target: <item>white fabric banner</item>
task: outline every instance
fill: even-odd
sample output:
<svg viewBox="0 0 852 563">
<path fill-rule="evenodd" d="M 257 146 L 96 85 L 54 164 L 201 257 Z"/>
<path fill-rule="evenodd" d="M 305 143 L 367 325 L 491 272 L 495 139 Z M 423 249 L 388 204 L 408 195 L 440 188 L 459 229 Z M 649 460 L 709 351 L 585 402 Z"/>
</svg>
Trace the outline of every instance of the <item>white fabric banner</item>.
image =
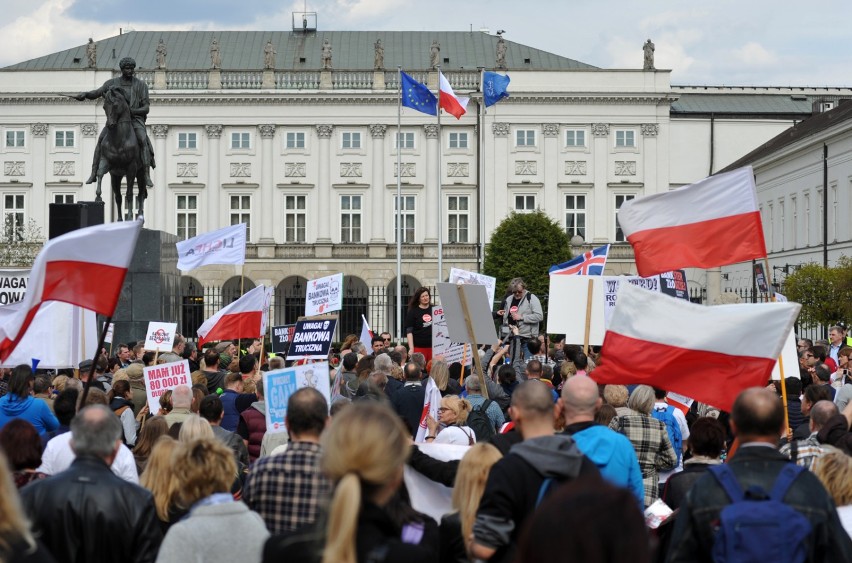
<svg viewBox="0 0 852 563">
<path fill-rule="evenodd" d="M 226 264 L 241 265 L 245 263 L 246 239 L 246 224 L 242 223 L 197 236 L 177 243 L 178 259 L 177 268 L 183 271 L 192 270 L 204 265 L 215 264 Z"/>
<path fill-rule="evenodd" d="M 442 516 L 453 511 L 451 503 L 451 498 L 453 489 L 429 479 L 406 464 L 404 471 L 404 480 L 410 496 L 412 508 L 429 516 L 440 522 Z M 471 446 L 464 445 L 439 444 L 417 444 L 421 451 L 429 456 L 442 461 L 460 460 Z"/>
</svg>

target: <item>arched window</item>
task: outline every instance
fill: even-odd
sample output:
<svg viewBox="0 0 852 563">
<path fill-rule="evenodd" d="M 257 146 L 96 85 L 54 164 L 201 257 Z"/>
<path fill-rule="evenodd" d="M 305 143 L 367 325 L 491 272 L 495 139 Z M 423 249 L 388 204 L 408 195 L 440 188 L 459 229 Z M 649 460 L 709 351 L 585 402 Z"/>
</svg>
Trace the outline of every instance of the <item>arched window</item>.
<svg viewBox="0 0 852 563">
<path fill-rule="evenodd" d="M 308 280 L 301 276 L 290 276 L 281 281 L 276 287 L 275 292 L 274 322 L 276 326 L 287 324 L 294 324 L 300 316 L 304 316 L 305 308 L 305 294 Z"/>
<path fill-rule="evenodd" d="M 195 338 L 197 334 L 197 330 L 205 320 L 205 307 L 204 288 L 200 282 L 194 278 L 189 276 L 181 276 L 181 283 L 182 306 L 181 313 L 181 334 L 189 338 Z"/>
<path fill-rule="evenodd" d="M 359 336 L 363 322 L 361 317 L 362 315 L 367 318 L 370 325 L 373 330 L 380 327 L 373 327 L 368 314 L 368 308 L 370 293 L 368 286 L 362 279 L 356 276 L 348 276 L 344 275 L 344 289 L 342 309 L 340 313 L 338 333 L 341 340 L 351 333 Z"/>
<path fill-rule="evenodd" d="M 387 298 L 385 330 L 390 331 L 393 338 L 397 338 L 397 279 L 395 276 L 387 286 L 386 291 Z M 404 323 L 404 320 L 408 302 L 415 290 L 421 286 L 419 280 L 409 275 L 403 275 L 401 287 L 401 316 Z M 404 325 L 400 330 L 399 334 L 404 338 Z M 430 287 L 430 292 L 434 291 Z"/>
</svg>

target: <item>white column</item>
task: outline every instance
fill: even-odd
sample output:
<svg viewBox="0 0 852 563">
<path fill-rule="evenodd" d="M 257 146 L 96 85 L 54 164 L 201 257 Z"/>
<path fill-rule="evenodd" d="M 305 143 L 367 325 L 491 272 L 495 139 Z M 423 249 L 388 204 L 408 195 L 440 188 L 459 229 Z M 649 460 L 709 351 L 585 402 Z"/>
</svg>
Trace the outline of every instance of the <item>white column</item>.
<svg viewBox="0 0 852 563">
<path fill-rule="evenodd" d="M 385 203 L 386 197 L 384 175 L 384 161 L 385 155 L 384 140 L 387 130 L 387 126 L 383 124 L 372 124 L 370 128 L 372 140 L 371 144 L 372 160 L 371 193 L 370 199 L 362 204 L 364 210 L 370 208 L 370 217 L 369 221 L 364 214 L 362 221 L 362 241 L 377 244 L 386 244 L 385 234 L 382 226 L 387 224 L 388 219 L 385 215 Z"/>
<path fill-rule="evenodd" d="M 560 223 L 558 193 L 558 176 L 560 168 L 559 163 L 559 124 L 544 124 L 543 127 L 543 158 L 542 165 L 544 174 L 543 203 L 543 208 L 549 211 L 549 215 Z"/>
<path fill-rule="evenodd" d="M 220 217 L 220 200 L 222 196 L 220 182 L 220 141 L 223 130 L 223 125 L 206 125 L 205 129 L 208 137 L 208 156 L 207 160 L 208 166 L 206 191 L 207 195 L 207 220 L 199 225 L 198 231 L 203 232 L 215 230 L 224 226 Z"/>
<path fill-rule="evenodd" d="M 169 229 L 169 220 L 166 209 L 174 207 L 167 205 L 168 194 L 167 177 L 167 145 L 168 125 L 158 124 L 153 126 L 155 159 L 157 167 L 154 171 L 156 177 L 152 178 L 155 187 L 148 191 L 149 199 L 146 203 L 146 209 L 145 213 L 146 223 L 151 228 L 171 232 L 176 232 L 176 224 L 174 229 Z"/>
<path fill-rule="evenodd" d="M 641 130 L 643 141 L 642 153 L 643 157 L 643 173 L 644 195 L 649 195 L 654 193 L 667 191 L 668 187 L 667 182 L 661 184 L 658 163 L 658 143 L 657 138 L 659 127 L 656 123 L 651 124 L 641 124 Z"/>
<path fill-rule="evenodd" d="M 44 188 L 46 183 L 47 157 L 47 137 L 49 130 L 49 125 L 42 123 L 36 123 L 31 126 L 32 146 L 31 152 L 32 156 L 31 164 L 32 168 L 31 179 L 32 177 L 33 188 L 27 195 L 25 204 L 28 215 L 40 216 L 39 225 L 48 225 L 48 206 L 45 200 L 47 192 Z M 48 231 L 47 227 L 42 235 L 47 239 Z"/>
<path fill-rule="evenodd" d="M 333 125 L 327 124 L 321 124 L 316 126 L 319 143 L 318 157 L 319 157 L 318 183 L 317 187 L 318 197 L 318 208 L 323 216 L 329 217 L 332 216 L 332 209 L 330 205 L 331 192 L 330 175 L 331 158 L 330 153 L 330 145 L 333 132 Z M 331 244 L 330 230 L 331 220 L 320 220 L 318 223 L 318 233 L 317 244 Z"/>
<path fill-rule="evenodd" d="M 261 219 L 259 244 L 274 244 L 273 221 L 273 201 L 275 196 L 273 182 L 273 141 L 276 128 L 275 124 L 263 124 L 258 127 L 261 138 L 262 150 L 260 193 Z"/>
<path fill-rule="evenodd" d="M 437 167 L 438 153 L 441 149 L 438 134 L 439 129 L 437 124 L 426 124 L 424 128 L 426 140 L 426 169 L 424 174 L 425 196 L 418 203 L 419 209 L 425 208 L 425 244 L 437 244 L 438 236 L 442 236 L 438 231 L 438 215 L 442 206 L 437 206 L 439 188 L 441 184 L 441 177 L 435 178 L 438 174 Z M 417 216 L 424 216 L 418 210 Z"/>
<path fill-rule="evenodd" d="M 610 207 L 607 170 L 609 153 L 609 124 L 598 123 L 592 125 L 593 145 L 594 173 L 593 177 L 594 189 L 592 197 L 594 201 L 593 216 L 593 232 L 594 236 L 592 241 L 587 240 L 585 242 L 604 243 L 610 240 L 609 222 L 612 215 Z"/>
</svg>

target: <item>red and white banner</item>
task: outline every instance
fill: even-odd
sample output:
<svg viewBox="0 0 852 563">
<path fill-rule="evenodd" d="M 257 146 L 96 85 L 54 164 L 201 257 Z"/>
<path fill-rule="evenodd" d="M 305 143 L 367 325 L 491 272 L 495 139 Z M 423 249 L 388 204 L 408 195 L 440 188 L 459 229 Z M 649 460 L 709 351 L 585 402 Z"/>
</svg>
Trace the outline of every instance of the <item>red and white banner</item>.
<svg viewBox="0 0 852 563">
<path fill-rule="evenodd" d="M 359 338 L 360 342 L 364 345 L 367 355 L 372 354 L 372 342 L 373 334 L 366 319 L 362 313 L 362 327 Z"/>
<path fill-rule="evenodd" d="M 633 247 L 639 275 L 645 277 L 686 267 L 708 268 L 766 257 L 766 249 L 753 175 L 752 167 L 745 167 L 731 172 L 715 175 L 688 186 L 668 192 L 638 198 L 624 203 L 618 211 L 618 222 L 627 239 Z"/>
<path fill-rule="evenodd" d="M 427 379 L 423 409 L 421 415 L 419 424 L 415 438 L 415 443 L 423 443 L 428 433 L 426 421 L 427 416 L 431 416 L 433 419 L 438 420 L 438 409 L 440 406 L 442 397 L 440 391 L 431 376 Z"/>
<path fill-rule="evenodd" d="M 241 338 L 260 338 L 262 334 L 262 322 L 267 293 L 265 286 L 259 285 L 229 305 L 221 309 L 213 316 L 205 321 L 197 331 L 199 338 L 197 346 L 201 347 L 204 343 L 213 341 L 230 340 Z"/>
<path fill-rule="evenodd" d="M 178 261 L 177 268 L 183 271 L 189 271 L 204 265 L 215 264 L 226 264 L 241 265 L 245 263 L 245 258 L 247 238 L 247 226 L 244 222 L 223 228 L 209 233 L 204 233 L 192 238 L 177 243 Z"/>
<path fill-rule="evenodd" d="M 28 286 L 19 311 L 0 326 L 0 360 L 5 360 L 17 346 L 42 304 L 49 301 L 62 301 L 107 316 L 113 316 L 142 225 L 141 221 L 127 221 L 94 226 L 76 230 L 47 242 L 35 260 L 29 276 Z"/>
<path fill-rule="evenodd" d="M 466 107 L 469 102 L 469 98 L 456 96 L 449 82 L 441 72 L 439 75 L 439 107 L 458 119 L 466 113 Z"/>
<path fill-rule="evenodd" d="M 797 303 L 742 304 L 707 307 L 638 288 L 630 284 L 623 284 L 619 291 L 618 302 L 604 339 L 601 362 L 590 376 L 600 384 L 646 384 L 678 393 L 729 412 L 737 395 L 746 388 L 766 385 L 787 336 L 801 308 Z"/>
</svg>

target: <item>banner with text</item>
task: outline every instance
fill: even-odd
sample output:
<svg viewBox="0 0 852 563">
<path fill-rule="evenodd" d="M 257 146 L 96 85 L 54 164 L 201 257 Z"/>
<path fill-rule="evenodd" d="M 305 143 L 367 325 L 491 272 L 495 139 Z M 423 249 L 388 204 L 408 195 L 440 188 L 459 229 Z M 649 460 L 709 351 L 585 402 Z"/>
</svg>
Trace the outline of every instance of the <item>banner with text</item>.
<svg viewBox="0 0 852 563">
<path fill-rule="evenodd" d="M 285 422 L 289 397 L 298 389 L 311 386 L 322 394 L 330 404 L 330 393 L 329 366 L 327 362 L 314 363 L 265 372 L 263 374 L 266 405 L 266 424 L 267 432 L 274 433 L 286 431 Z"/>
<path fill-rule="evenodd" d="M 0 305 L 5 305 L 21 301 L 27 288 L 30 270 L 26 269 L 0 269 Z"/>
<path fill-rule="evenodd" d="M 335 329 L 337 321 L 336 319 L 319 319 L 315 320 L 301 320 L 296 323 L 287 354 L 287 360 L 310 359 L 327 359 Z"/>
<path fill-rule="evenodd" d="M 288 324 L 290 325 L 272 326 L 271 343 L 272 352 L 276 354 L 282 354 L 286 353 L 290 342 L 292 341 L 296 325 L 294 324 Z"/>
<path fill-rule="evenodd" d="M 638 276 L 603 276 L 604 284 L 604 311 L 605 325 L 609 326 L 610 319 L 617 302 L 617 294 L 620 283 L 627 282 L 651 291 L 660 292 L 679 298 L 689 300 L 689 296 L 686 278 L 683 270 L 677 270 L 646 278 Z"/>
<path fill-rule="evenodd" d="M 496 282 L 496 278 L 489 276 L 456 268 L 451 268 L 449 279 L 449 283 L 464 284 L 476 284 L 485 286 L 488 298 L 488 304 L 490 310 L 493 307 L 495 298 Z"/>
<path fill-rule="evenodd" d="M 464 365 L 471 365 L 472 359 L 471 345 L 467 347 L 467 352 L 465 355 L 465 348 L 463 344 L 453 343 L 450 339 L 443 307 L 434 307 L 432 313 L 432 351 L 433 357 L 441 355 L 448 364 L 464 362 Z"/>
<path fill-rule="evenodd" d="M 306 295 L 305 316 L 313 316 L 342 310 L 343 286 L 343 273 L 312 280 L 307 283 Z"/>
<path fill-rule="evenodd" d="M 160 408 L 159 398 L 168 390 L 172 390 L 179 385 L 192 386 L 188 360 L 181 361 L 150 366 L 143 368 L 143 373 L 147 396 L 147 402 L 151 414 L 156 415 Z"/>
<path fill-rule="evenodd" d="M 150 351 L 167 352 L 172 350 L 173 341 L 176 333 L 177 323 L 149 322 L 144 349 Z"/>
</svg>

